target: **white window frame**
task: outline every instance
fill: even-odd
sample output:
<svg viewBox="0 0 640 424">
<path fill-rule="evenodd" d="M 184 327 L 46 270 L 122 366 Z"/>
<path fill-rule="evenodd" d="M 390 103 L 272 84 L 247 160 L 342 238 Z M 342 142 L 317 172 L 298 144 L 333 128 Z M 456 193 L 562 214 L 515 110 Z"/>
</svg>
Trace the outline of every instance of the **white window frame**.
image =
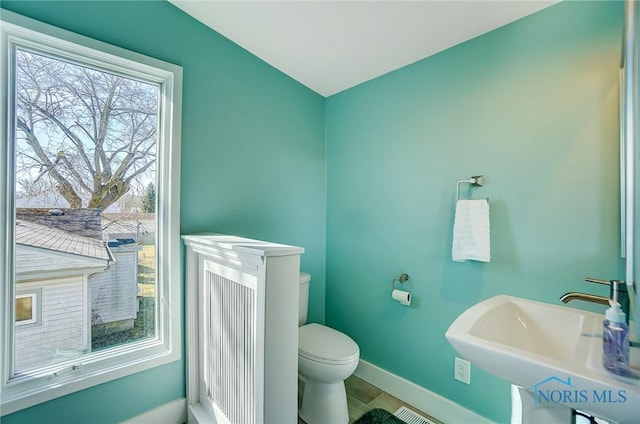
<svg viewBox="0 0 640 424">
<path fill-rule="evenodd" d="M 23 326 L 37 324 L 39 321 L 38 317 L 41 316 L 40 303 L 38 300 L 38 293 L 34 292 L 30 292 L 28 293 L 17 293 L 15 297 L 15 301 L 22 298 L 31 298 L 31 318 L 27 320 L 15 321 L 15 326 Z"/>
<path fill-rule="evenodd" d="M 104 43 L 3 10 L 0 19 L 1 62 L 0 79 L 0 99 L 4 112 L 0 118 L 3 142 L 0 146 L 0 200 L 5 206 L 0 209 L 0 278 L 0 412 L 4 415 L 71 393 L 180 359 L 182 354 L 181 319 L 181 251 L 179 227 L 179 180 L 182 91 L 182 67 L 162 61 Z M 12 372 L 15 312 L 14 227 L 15 148 L 12 142 L 15 135 L 15 103 L 10 86 L 15 84 L 15 58 L 12 52 L 18 45 L 56 56 L 69 58 L 102 69 L 134 76 L 160 85 L 160 122 L 158 148 L 156 227 L 157 294 L 156 339 L 139 341 L 87 354 L 78 358 L 33 370 L 14 376 Z"/>
</svg>

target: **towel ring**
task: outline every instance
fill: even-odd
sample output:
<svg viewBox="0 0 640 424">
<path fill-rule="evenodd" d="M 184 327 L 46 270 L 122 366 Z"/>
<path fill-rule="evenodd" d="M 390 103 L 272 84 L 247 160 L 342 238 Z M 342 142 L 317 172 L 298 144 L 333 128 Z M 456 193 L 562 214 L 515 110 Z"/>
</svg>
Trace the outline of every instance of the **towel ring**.
<svg viewBox="0 0 640 424">
<path fill-rule="evenodd" d="M 482 187 L 484 183 L 484 178 L 481 174 L 480 176 L 473 176 L 468 180 L 462 180 L 457 182 L 456 191 L 456 199 L 460 201 L 460 184 L 466 183 L 469 184 L 474 187 Z"/>
</svg>

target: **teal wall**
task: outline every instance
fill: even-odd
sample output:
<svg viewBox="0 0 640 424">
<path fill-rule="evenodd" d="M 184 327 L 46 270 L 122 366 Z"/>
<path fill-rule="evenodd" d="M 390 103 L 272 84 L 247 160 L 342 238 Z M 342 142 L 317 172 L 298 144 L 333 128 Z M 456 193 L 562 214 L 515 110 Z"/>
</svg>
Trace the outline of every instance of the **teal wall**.
<svg viewBox="0 0 640 424">
<path fill-rule="evenodd" d="M 622 263 L 619 259 L 617 85 L 622 19 L 622 2 L 565 2 L 325 100 L 165 2 L 3 2 L 1 7 L 100 40 L 184 66 L 181 208 L 181 232 L 219 231 L 305 246 L 301 267 L 313 275 L 310 311 L 311 321 L 326 322 L 352 336 L 360 345 L 362 358 L 497 421 L 509 422 L 509 385 L 474 368 L 470 387 L 452 379 L 454 352 L 443 336 L 448 326 L 465 308 L 499 292 L 554 303 L 563 292 L 575 290 L 604 294 L 603 288 L 585 285 L 583 277 L 623 278 Z M 180 361 L 111 382 L 1 418 L 3 423 L 119 422 L 185 395 L 184 362 Z M 485 174 L 486 186 L 462 194 L 491 199 L 492 263 L 453 263 L 450 259 L 456 181 L 478 174 Z M 411 275 L 405 287 L 414 294 L 412 306 L 404 307 L 390 300 L 390 281 L 404 271 Z"/>
<path fill-rule="evenodd" d="M 324 98 L 286 76 L 166 2 L 15 2 L 2 0 L 2 8 L 105 42 L 180 65 L 184 68 L 181 179 L 181 232 L 186 233 L 213 231 L 241 235 L 303 246 L 302 268 L 312 274 L 310 320 L 324 321 L 325 225 L 325 169 Z M 3 417 L 1 423 L 111 423 L 130 418 L 185 395 L 184 360 L 98 386 Z"/>
<path fill-rule="evenodd" d="M 447 328 L 462 311 L 479 301 L 498 294 L 507 294 L 558 304 L 561 294 L 573 290 L 604 294 L 603 289 L 583 282 L 584 277 L 623 278 L 623 265 L 619 253 L 618 80 L 623 15 L 622 2 L 565 2 L 327 99 L 327 260 L 326 323 L 352 336 L 361 347 L 361 358 L 501 423 L 510 421 L 509 385 L 473 367 L 470 386 L 453 380 L 454 351 L 444 337 Z M 485 187 L 462 191 L 463 197 L 490 197 L 492 261 L 487 263 L 451 261 L 452 227 L 457 181 L 484 174 Z M 411 278 L 403 287 L 413 292 L 413 304 L 407 308 L 390 299 L 391 280 L 405 271 Z"/>
</svg>

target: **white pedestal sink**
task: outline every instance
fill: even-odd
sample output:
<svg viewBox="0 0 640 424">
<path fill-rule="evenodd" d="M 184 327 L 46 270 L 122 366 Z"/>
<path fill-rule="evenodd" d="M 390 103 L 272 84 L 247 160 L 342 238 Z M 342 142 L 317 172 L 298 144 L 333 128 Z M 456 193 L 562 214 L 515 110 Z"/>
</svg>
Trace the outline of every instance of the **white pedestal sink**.
<svg viewBox="0 0 640 424">
<path fill-rule="evenodd" d="M 570 409 L 577 409 L 619 424 L 640 424 L 640 379 L 618 377 L 607 372 L 602 366 L 602 323 L 604 315 L 504 295 L 500 295 L 476 304 L 461 314 L 447 330 L 446 337 L 449 342 L 463 357 L 482 369 L 515 385 L 512 394 L 520 397 L 521 411 L 513 411 L 513 422 L 533 423 L 546 422 L 569 423 Z M 640 348 L 632 348 L 632 366 L 640 369 Z M 539 417 L 551 417 L 541 421 Z"/>
</svg>

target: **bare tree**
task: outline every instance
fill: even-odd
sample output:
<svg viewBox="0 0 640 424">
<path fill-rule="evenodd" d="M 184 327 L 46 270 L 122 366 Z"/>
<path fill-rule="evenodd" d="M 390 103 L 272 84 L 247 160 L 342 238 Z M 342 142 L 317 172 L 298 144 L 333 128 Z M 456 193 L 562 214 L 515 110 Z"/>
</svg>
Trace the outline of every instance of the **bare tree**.
<svg viewBox="0 0 640 424">
<path fill-rule="evenodd" d="M 71 208 L 89 207 L 103 210 L 127 193 L 136 178 L 148 177 L 155 171 L 157 134 L 158 86 L 27 51 L 19 50 L 17 57 L 17 162 L 18 182 L 23 181 L 24 191 L 38 187 L 54 188 L 69 204 Z"/>
</svg>

